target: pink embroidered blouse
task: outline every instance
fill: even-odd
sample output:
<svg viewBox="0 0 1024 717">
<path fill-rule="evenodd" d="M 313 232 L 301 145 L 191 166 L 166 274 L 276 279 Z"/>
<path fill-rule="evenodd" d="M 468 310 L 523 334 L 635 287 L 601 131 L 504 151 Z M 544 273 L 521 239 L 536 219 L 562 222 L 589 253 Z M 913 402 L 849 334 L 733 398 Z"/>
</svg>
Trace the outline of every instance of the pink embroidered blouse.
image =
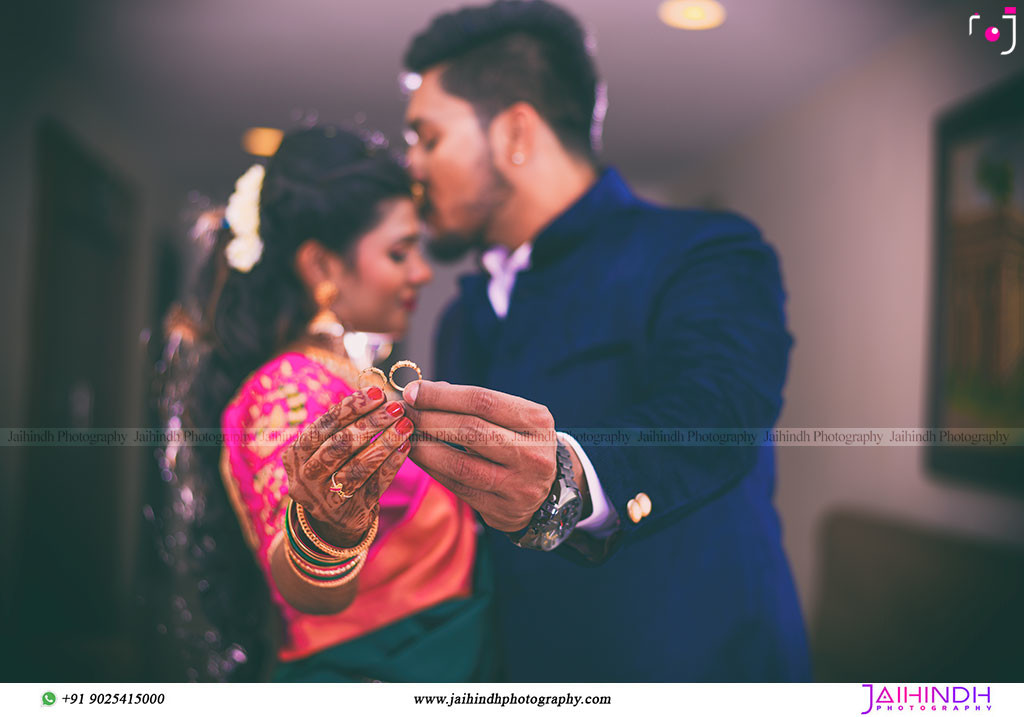
<svg viewBox="0 0 1024 717">
<path fill-rule="evenodd" d="M 469 596 L 476 548 L 475 522 L 471 509 L 407 459 L 381 498 L 379 531 L 360 577 L 357 597 L 345 611 L 329 617 L 301 613 L 284 600 L 270 576 L 269 549 L 276 534 L 283 529 L 283 507 L 289 484 L 282 462 L 282 452 L 305 426 L 354 390 L 341 378 L 339 368 L 316 354 L 292 352 L 276 357 L 252 374 L 241 386 L 222 414 L 222 427 L 229 439 L 222 453 L 221 474 L 245 535 L 267 579 L 270 592 L 282 618 L 285 632 L 278 658 L 292 661 L 360 636 L 446 600 Z"/>
</svg>

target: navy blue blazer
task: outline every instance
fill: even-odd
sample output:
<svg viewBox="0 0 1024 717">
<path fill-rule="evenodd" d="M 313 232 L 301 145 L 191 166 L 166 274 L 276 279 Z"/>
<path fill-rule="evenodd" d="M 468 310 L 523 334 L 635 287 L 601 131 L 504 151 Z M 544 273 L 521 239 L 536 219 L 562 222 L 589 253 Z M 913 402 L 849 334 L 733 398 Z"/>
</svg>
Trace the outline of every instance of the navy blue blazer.
<svg viewBox="0 0 1024 717">
<path fill-rule="evenodd" d="M 772 427 L 779 414 L 791 340 L 785 326 L 784 297 L 776 255 L 751 223 L 730 213 L 662 208 L 640 201 L 611 169 L 573 206 L 536 237 L 529 269 L 518 274 L 506 319 L 499 320 L 488 303 L 486 273 L 462 277 L 459 295 L 443 315 L 437 336 L 436 367 L 439 380 L 487 387 L 542 403 L 550 409 L 558 429 L 573 435 L 592 429 L 663 429 Z M 650 445 L 618 447 L 581 442 L 621 520 L 621 530 L 601 563 L 587 561 L 567 545 L 550 554 L 515 548 L 503 533 L 487 529 L 496 566 L 504 676 L 508 681 L 765 681 L 810 679 L 805 632 L 773 505 L 774 461 L 772 447 Z M 636 525 L 628 518 L 626 503 L 641 491 L 649 495 L 653 510 Z"/>
</svg>

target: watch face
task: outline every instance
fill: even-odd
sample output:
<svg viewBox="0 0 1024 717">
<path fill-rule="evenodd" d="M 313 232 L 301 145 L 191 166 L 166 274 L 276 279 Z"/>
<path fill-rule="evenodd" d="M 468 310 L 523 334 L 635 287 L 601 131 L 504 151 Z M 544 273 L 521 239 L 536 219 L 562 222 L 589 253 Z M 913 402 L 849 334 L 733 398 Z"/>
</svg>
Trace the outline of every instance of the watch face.
<svg viewBox="0 0 1024 717">
<path fill-rule="evenodd" d="M 541 550 L 546 551 L 552 550 L 559 545 L 562 531 L 561 528 L 556 528 L 543 532 L 539 537 L 538 542 L 538 546 Z"/>
<path fill-rule="evenodd" d="M 541 550 L 552 550 L 562 542 L 569 531 L 575 526 L 580 508 L 580 499 L 574 496 L 569 503 L 565 504 L 558 513 L 552 516 L 549 524 L 538 534 L 538 543 Z"/>
</svg>

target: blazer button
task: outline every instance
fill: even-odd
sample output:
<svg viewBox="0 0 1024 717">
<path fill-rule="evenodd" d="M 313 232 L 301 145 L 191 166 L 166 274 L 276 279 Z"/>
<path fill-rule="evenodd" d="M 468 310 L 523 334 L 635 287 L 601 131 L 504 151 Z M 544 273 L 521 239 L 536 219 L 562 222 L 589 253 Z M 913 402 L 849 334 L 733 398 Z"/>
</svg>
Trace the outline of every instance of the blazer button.
<svg viewBox="0 0 1024 717">
<path fill-rule="evenodd" d="M 641 507 L 635 499 L 631 499 L 627 504 L 627 509 L 630 519 L 635 523 L 639 523 L 643 516 Z"/>
<path fill-rule="evenodd" d="M 641 510 L 642 516 L 645 517 L 651 513 L 652 505 L 650 498 L 646 493 L 641 492 L 636 495 L 635 499 Z"/>
</svg>

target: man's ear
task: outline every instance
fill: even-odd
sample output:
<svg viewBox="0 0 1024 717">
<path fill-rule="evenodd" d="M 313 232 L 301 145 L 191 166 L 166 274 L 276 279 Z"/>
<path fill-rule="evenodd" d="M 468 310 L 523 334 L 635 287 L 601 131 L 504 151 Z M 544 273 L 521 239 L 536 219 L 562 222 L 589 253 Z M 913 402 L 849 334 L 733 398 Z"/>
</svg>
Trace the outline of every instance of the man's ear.
<svg viewBox="0 0 1024 717">
<path fill-rule="evenodd" d="M 495 166 L 505 174 L 527 164 L 534 155 L 537 139 L 537 131 L 542 120 L 531 104 L 524 102 L 517 102 L 495 116 L 489 127 L 489 137 Z"/>
</svg>

